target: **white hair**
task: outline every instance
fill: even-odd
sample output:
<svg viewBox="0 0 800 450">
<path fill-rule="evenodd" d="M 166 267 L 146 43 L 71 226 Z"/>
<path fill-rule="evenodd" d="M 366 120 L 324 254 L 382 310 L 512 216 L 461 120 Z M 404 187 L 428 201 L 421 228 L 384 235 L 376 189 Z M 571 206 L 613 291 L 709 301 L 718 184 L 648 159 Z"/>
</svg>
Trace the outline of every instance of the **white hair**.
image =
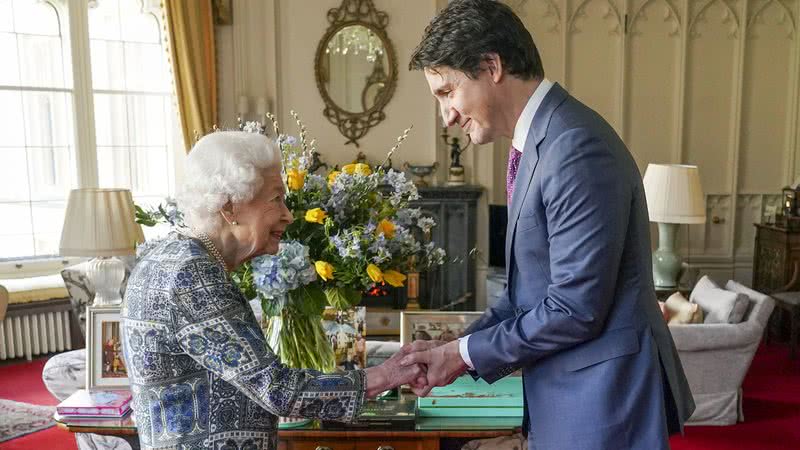
<svg viewBox="0 0 800 450">
<path fill-rule="evenodd" d="M 222 217 L 219 213 L 227 203 L 245 203 L 251 200 L 262 187 L 263 183 L 262 170 L 281 165 L 279 146 L 272 140 L 262 134 L 239 131 L 218 131 L 206 135 L 195 144 L 185 161 L 184 184 L 178 196 L 178 206 L 184 215 L 186 225 L 207 233 L 213 233 L 221 225 Z"/>
</svg>

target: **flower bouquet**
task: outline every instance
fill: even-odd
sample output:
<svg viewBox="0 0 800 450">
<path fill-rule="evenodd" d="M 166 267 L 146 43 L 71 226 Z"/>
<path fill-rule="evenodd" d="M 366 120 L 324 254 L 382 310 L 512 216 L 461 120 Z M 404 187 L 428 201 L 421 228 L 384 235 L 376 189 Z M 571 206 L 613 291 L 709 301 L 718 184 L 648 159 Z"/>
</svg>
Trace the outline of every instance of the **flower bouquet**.
<svg viewBox="0 0 800 450">
<path fill-rule="evenodd" d="M 286 230 L 278 254 L 261 256 L 252 260 L 252 284 L 256 293 L 261 297 L 263 310 L 270 319 L 264 326 L 270 344 L 286 365 L 330 371 L 334 368 L 333 354 L 322 329 L 321 316 L 327 304 L 338 310 L 348 310 L 360 302 L 363 292 L 377 285 L 388 284 L 394 287 L 403 287 L 408 271 L 424 271 L 444 263 L 444 251 L 431 242 L 422 243 L 436 224 L 432 218 L 423 216 L 420 210 L 409 206 L 410 202 L 419 198 L 416 187 L 399 172 L 384 169 L 384 164 L 374 168 L 362 163 L 346 165 L 322 175 L 309 172 L 316 150 L 315 140 L 308 142 L 305 127 L 296 114 L 291 112 L 300 130 L 299 139 L 281 134 L 274 116 L 266 115 L 272 122 L 282 153 L 287 194 L 286 203 L 295 220 Z M 403 133 L 388 153 L 387 161 L 407 137 L 410 128 Z M 258 123 L 246 125 L 242 128 L 263 131 Z"/>
</svg>

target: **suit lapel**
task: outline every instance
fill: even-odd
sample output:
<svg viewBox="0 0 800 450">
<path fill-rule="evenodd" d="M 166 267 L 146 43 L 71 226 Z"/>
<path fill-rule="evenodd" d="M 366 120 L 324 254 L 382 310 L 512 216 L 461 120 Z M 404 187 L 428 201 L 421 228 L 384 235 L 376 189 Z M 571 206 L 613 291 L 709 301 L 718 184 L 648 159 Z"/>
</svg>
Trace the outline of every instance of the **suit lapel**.
<svg viewBox="0 0 800 450">
<path fill-rule="evenodd" d="M 569 95 L 557 82 L 547 94 L 536 112 L 526 140 L 525 146 L 515 182 L 515 187 L 509 211 L 509 218 L 506 239 L 506 258 L 507 276 L 510 284 L 512 271 L 510 270 L 511 254 L 516 226 L 521 211 L 521 207 L 528 193 L 539 158 L 539 145 L 544 139 L 554 111 Z"/>
</svg>

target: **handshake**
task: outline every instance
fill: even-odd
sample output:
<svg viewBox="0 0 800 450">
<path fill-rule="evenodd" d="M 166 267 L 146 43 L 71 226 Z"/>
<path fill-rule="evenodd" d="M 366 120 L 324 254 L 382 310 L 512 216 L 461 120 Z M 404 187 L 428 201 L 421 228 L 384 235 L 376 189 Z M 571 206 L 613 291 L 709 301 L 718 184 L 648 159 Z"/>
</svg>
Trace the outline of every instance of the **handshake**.
<svg viewBox="0 0 800 450">
<path fill-rule="evenodd" d="M 456 378 L 465 373 L 468 367 L 460 355 L 458 339 L 450 342 L 438 341 L 416 341 L 402 347 L 400 351 L 380 365 L 366 369 L 367 387 L 367 397 L 373 398 L 384 391 L 401 385 L 408 384 L 416 395 L 424 397 L 428 395 L 433 387 L 445 386 L 453 382 Z"/>
</svg>

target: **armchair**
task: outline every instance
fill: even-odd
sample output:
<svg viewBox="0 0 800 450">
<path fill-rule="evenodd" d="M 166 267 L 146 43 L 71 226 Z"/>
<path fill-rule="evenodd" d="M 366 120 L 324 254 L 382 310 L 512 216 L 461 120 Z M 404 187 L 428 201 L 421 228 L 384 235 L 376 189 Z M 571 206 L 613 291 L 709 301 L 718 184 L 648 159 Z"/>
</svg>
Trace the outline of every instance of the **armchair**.
<svg viewBox="0 0 800 450">
<path fill-rule="evenodd" d="M 688 423 L 692 425 L 728 425 L 744 420 L 742 408 L 742 383 L 763 335 L 774 306 L 773 298 L 748 288 L 734 281 L 729 281 L 724 289 L 747 295 L 750 301 L 749 307 L 742 322 L 734 324 L 699 324 L 673 325 L 669 327 L 696 404 L 696 409 Z"/>
</svg>

